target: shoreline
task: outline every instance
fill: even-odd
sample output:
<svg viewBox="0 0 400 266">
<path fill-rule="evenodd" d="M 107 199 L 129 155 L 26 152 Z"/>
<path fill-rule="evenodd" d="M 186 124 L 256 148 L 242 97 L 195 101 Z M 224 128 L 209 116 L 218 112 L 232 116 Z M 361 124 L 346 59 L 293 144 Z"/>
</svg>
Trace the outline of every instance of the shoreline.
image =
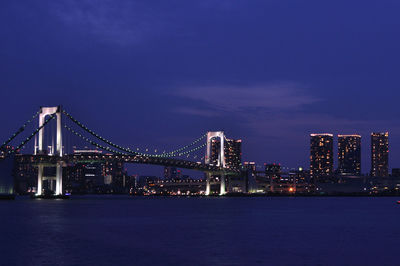
<svg viewBox="0 0 400 266">
<path fill-rule="evenodd" d="M 207 196 L 203 195 L 161 195 L 157 194 L 151 195 L 140 195 L 118 194 L 79 194 L 67 196 L 40 197 L 33 197 L 29 195 L 0 195 L 0 200 L 13 200 L 19 198 L 41 199 L 47 199 L 52 200 L 59 199 L 69 199 L 91 197 L 101 197 L 116 198 L 126 196 L 126 198 L 276 198 L 323 198 L 334 197 L 353 198 L 357 197 L 362 198 L 371 198 L 394 197 L 398 197 L 400 200 L 400 195 L 382 194 L 371 195 L 369 194 L 353 194 L 350 193 L 346 194 L 227 194 L 222 196 L 218 195 L 211 195 Z"/>
</svg>

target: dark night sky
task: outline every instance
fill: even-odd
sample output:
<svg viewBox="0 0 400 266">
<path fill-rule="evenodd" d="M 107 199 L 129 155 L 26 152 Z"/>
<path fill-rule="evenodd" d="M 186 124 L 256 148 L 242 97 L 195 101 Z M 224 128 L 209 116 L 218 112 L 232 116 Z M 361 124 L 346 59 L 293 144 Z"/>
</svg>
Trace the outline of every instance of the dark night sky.
<svg viewBox="0 0 400 266">
<path fill-rule="evenodd" d="M 120 144 L 132 147 L 170 148 L 183 145 L 198 137 L 208 130 L 225 130 L 228 137 L 243 138 L 243 159 L 259 162 L 279 162 L 289 167 L 308 166 L 309 132 L 358 133 L 363 136 L 363 172 L 369 171 L 369 135 L 371 131 L 390 131 L 390 167 L 400 167 L 399 81 L 400 43 L 400 2 L 396 0 L 372 1 L 286 1 L 282 0 L 244 1 L 190 1 L 186 0 L 144 1 L 66 1 L 50 0 L 46 1 L 0 1 L 0 86 L 2 94 L 0 139 L 3 140 L 42 105 L 52 106 L 61 104 L 71 113 L 95 130 Z"/>
</svg>

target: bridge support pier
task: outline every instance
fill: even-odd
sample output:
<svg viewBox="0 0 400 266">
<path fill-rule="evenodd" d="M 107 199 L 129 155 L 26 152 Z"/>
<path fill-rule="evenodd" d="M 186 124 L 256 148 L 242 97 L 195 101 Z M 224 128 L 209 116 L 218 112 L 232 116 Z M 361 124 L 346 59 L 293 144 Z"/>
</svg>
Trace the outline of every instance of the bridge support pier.
<svg viewBox="0 0 400 266">
<path fill-rule="evenodd" d="M 207 172 L 206 175 L 206 188 L 205 195 L 208 196 L 210 195 L 210 188 L 211 190 L 210 186 L 211 187 L 210 183 L 211 179 L 211 173 Z"/>
<path fill-rule="evenodd" d="M 220 177 L 220 191 L 219 195 L 225 195 L 226 193 L 226 178 L 225 174 L 221 174 Z M 211 194 L 211 177 L 212 177 L 211 173 L 206 172 L 206 188 L 205 195 L 208 196 Z"/>
<path fill-rule="evenodd" d="M 56 169 L 56 176 L 44 176 L 44 165 L 39 164 L 38 167 L 38 178 L 37 191 L 36 196 L 42 196 L 43 194 L 43 180 L 47 180 L 49 184 L 49 189 L 52 190 L 55 188 L 55 195 L 58 196 L 63 195 L 62 190 L 62 162 L 59 162 L 55 165 Z M 54 185 L 55 182 L 55 187 Z"/>
<path fill-rule="evenodd" d="M 221 174 L 220 179 L 221 177 L 220 188 L 220 195 L 225 195 L 226 193 L 226 179 L 225 174 Z"/>
<path fill-rule="evenodd" d="M 42 196 L 42 189 L 43 173 L 44 167 L 43 165 L 39 165 L 38 168 L 38 178 L 37 191 L 36 195 L 40 196 L 41 194 Z"/>
<path fill-rule="evenodd" d="M 55 194 L 58 195 L 62 195 L 62 167 L 61 162 L 58 162 L 56 168 L 56 189 Z"/>
</svg>

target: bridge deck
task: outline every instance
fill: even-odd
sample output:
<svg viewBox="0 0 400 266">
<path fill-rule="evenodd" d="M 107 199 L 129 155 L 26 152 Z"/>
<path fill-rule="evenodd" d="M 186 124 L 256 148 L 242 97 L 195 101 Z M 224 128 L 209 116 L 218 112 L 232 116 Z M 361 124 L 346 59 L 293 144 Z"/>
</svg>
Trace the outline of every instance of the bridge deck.
<svg viewBox="0 0 400 266">
<path fill-rule="evenodd" d="M 242 172 L 238 169 L 223 168 L 199 162 L 196 162 L 179 159 L 158 157 L 152 157 L 137 155 L 126 155 L 104 154 L 73 154 L 71 155 L 64 155 L 64 157 L 44 155 L 17 155 L 18 158 L 21 163 L 44 164 L 54 164 L 58 162 L 71 163 L 94 162 L 117 161 L 121 161 L 125 163 L 150 164 L 152 165 L 171 166 L 181 168 L 201 171 L 216 174 L 237 175 Z"/>
</svg>

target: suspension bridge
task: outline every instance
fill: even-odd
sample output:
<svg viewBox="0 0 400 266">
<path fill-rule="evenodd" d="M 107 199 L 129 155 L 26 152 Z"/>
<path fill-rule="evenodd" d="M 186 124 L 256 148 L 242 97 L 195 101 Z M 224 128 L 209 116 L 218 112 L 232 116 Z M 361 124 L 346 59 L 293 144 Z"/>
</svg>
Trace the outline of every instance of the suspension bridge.
<svg viewBox="0 0 400 266">
<path fill-rule="evenodd" d="M 123 147 L 96 133 L 74 117 L 60 106 L 55 107 L 42 107 L 1 145 L 0 150 L 3 155 L 3 160 L 25 148 L 29 142 L 34 141 L 33 154 L 29 153 L 21 154 L 19 158 L 22 163 L 31 164 L 38 168 L 37 196 L 41 196 L 43 192 L 43 179 L 54 181 L 55 185 L 54 193 L 56 196 L 64 194 L 62 176 L 62 166 L 71 163 L 94 162 L 104 162 L 108 160 L 119 161 L 124 163 L 145 164 L 167 166 L 201 171 L 206 174 L 206 195 L 210 195 L 210 189 L 212 176 L 219 176 L 220 188 L 219 194 L 223 196 L 226 192 L 226 176 L 237 176 L 241 174 L 241 169 L 227 164 L 224 151 L 224 144 L 226 137 L 223 131 L 208 132 L 188 144 L 170 151 L 149 153 L 147 148 L 143 153 L 137 148 Z M 69 154 L 65 152 L 66 147 L 62 144 L 67 133 L 94 147 L 105 152 L 95 154 L 87 153 L 75 153 Z M 52 120 L 56 120 L 56 143 L 52 143 L 50 150 L 45 147 L 45 135 Z M 27 131 L 28 125 L 37 119 L 39 125 L 12 149 L 5 149 L 13 142 Z M 200 161 L 189 160 L 191 154 L 205 150 L 205 154 Z M 52 167 L 56 169 L 54 177 L 44 176 L 44 167 Z M 218 139 L 218 148 L 212 160 L 212 143 L 213 139 Z"/>
</svg>

